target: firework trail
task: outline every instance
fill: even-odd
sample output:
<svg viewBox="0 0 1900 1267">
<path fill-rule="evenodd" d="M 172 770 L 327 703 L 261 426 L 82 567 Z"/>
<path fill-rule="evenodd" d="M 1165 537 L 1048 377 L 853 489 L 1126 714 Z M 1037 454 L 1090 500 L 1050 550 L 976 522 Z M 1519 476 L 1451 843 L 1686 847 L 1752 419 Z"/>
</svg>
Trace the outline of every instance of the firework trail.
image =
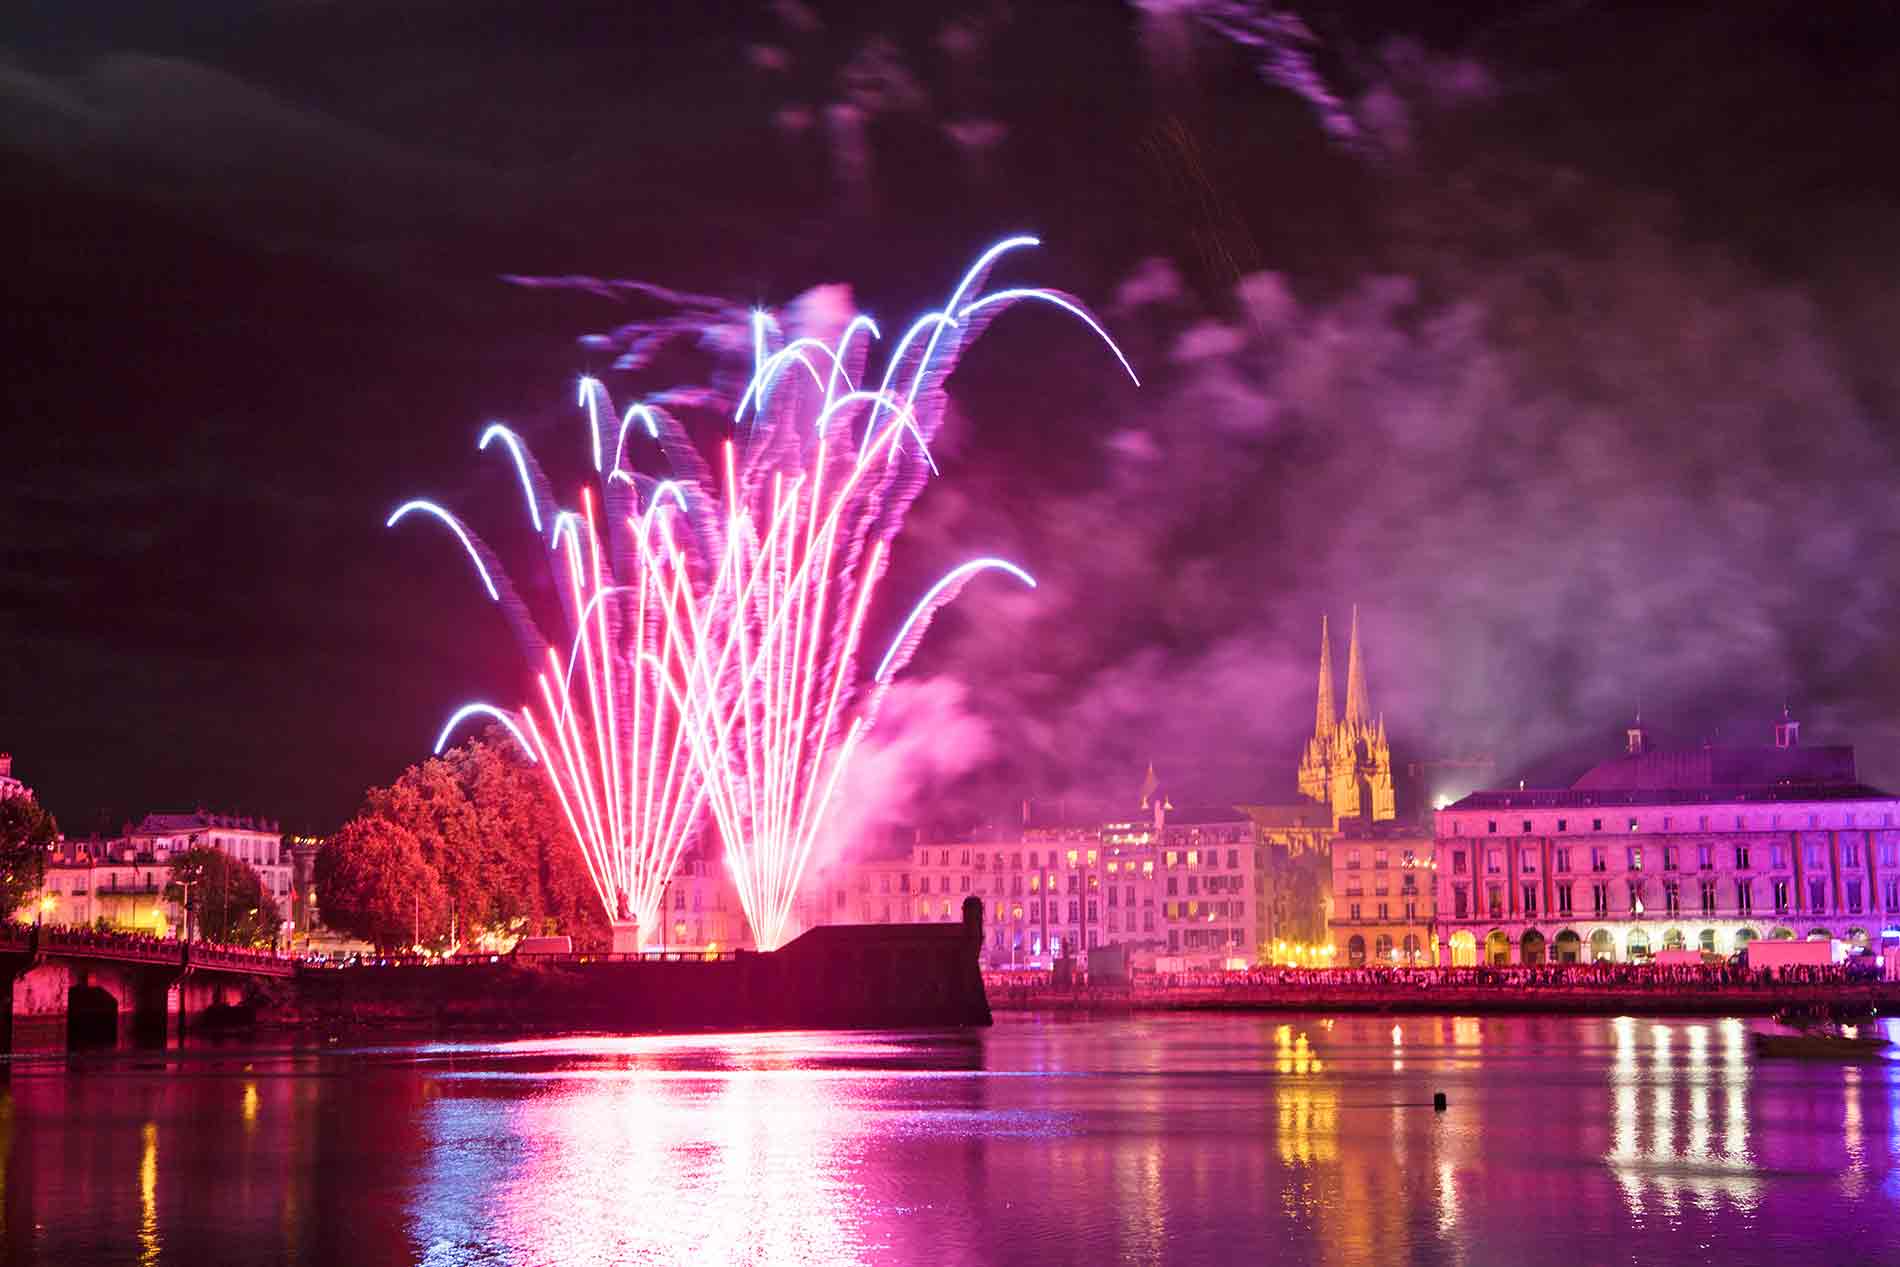
<svg viewBox="0 0 1900 1267">
<path fill-rule="evenodd" d="M 792 905 L 837 789 L 893 678 L 909 661 L 933 616 L 979 574 L 999 570 L 1032 587 L 1030 574 L 1004 559 L 975 558 L 952 569 L 913 604 L 867 675 L 863 670 L 868 615 L 907 510 L 935 469 L 929 447 L 944 414 L 944 382 L 964 350 L 1004 308 L 1030 300 L 1071 313 L 1101 338 L 1133 380 L 1134 371 L 1097 322 L 1070 296 L 1040 288 L 982 289 L 997 259 L 1036 240 L 1017 236 L 986 250 L 938 309 L 919 318 L 893 345 L 874 386 L 864 371 L 879 327 L 821 291 L 775 315 L 751 314 L 751 375 L 735 395 L 717 387 L 667 394 L 661 401 L 722 409 L 731 429 L 710 469 L 666 410 L 634 405 L 615 426 L 604 386 L 582 380 L 606 524 L 620 546 L 607 546 L 591 490 L 579 510 L 546 513 L 538 469 L 506 432 L 533 523 L 545 527 L 564 582 L 572 646 L 565 663 L 542 644 L 541 701 L 512 714 L 485 704 L 464 707 L 442 734 L 477 713 L 503 721 L 548 773 L 611 914 L 652 926 L 662 889 L 704 808 L 725 843 L 725 859 L 758 946 L 773 950 L 789 936 Z M 520 611 L 489 551 L 443 509 L 411 502 L 390 518 L 421 510 L 440 517 L 459 537 L 492 598 Z M 624 347 L 642 363 L 661 344 L 686 332 L 678 317 L 662 317 L 589 342 Z M 674 476 L 656 482 L 623 469 L 628 444 L 658 447 Z M 728 331 L 711 346 L 730 346 L 730 308 L 691 296 L 686 306 Z"/>
<path fill-rule="evenodd" d="M 547 638 L 493 552 L 452 513 L 431 501 L 409 501 L 390 514 L 388 527 L 414 515 L 433 518 L 449 528 L 470 558 L 486 594 L 501 606 L 536 676 L 538 700 L 517 711 L 474 702 L 455 711 L 437 737 L 436 753 L 466 720 L 485 717 L 506 727 L 534 763 L 545 769 L 608 917 L 653 930 L 666 883 L 698 827 L 704 795 L 678 713 L 651 665 L 650 649 L 665 635 L 657 611 L 666 577 L 643 566 L 649 542 L 662 542 L 661 557 L 677 554 L 674 538 L 690 504 L 690 483 L 635 474 L 624 464 L 637 437 L 684 459 L 674 464 L 698 473 L 685 432 L 664 408 L 638 405 L 617 416 L 602 384 L 583 377 L 577 401 L 586 414 L 596 481 L 582 490 L 578 509 L 557 507 L 540 467 L 516 433 L 496 423 L 482 431 L 477 447 L 505 454 L 517 477 L 528 525 L 538 537 L 563 614 L 563 637 Z"/>
</svg>

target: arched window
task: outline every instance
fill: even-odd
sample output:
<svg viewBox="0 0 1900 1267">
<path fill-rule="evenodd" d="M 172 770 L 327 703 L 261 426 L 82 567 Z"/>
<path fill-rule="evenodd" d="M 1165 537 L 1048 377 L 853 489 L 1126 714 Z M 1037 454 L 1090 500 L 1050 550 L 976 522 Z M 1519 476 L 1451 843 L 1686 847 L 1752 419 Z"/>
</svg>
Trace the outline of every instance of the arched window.
<svg viewBox="0 0 1900 1267">
<path fill-rule="evenodd" d="M 1616 957 L 1613 935 L 1606 929 L 1597 929 L 1590 936 L 1590 957 L 1592 962 L 1614 962 Z"/>
<path fill-rule="evenodd" d="M 1353 967 L 1364 966 L 1366 955 L 1366 945 L 1364 937 L 1355 933 L 1348 941 L 1348 965 Z"/>
</svg>

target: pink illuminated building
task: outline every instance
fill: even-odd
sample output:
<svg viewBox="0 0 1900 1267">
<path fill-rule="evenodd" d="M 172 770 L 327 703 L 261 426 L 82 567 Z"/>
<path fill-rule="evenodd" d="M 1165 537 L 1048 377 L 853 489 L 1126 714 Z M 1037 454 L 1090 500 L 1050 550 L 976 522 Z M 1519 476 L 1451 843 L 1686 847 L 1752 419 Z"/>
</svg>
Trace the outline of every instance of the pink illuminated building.
<svg viewBox="0 0 1900 1267">
<path fill-rule="evenodd" d="M 1831 937 L 1869 948 L 1900 938 L 1900 798 L 1858 782 L 1852 747 L 1800 747 L 1798 723 L 1784 712 L 1770 747 L 1655 751 L 1639 721 L 1628 730 L 1626 754 L 1595 767 L 1569 787 L 1475 792 L 1436 813 L 1437 925 L 1442 963 L 1454 964 L 1646 960 L 1664 949 L 1728 956 L 1756 938 Z"/>
</svg>

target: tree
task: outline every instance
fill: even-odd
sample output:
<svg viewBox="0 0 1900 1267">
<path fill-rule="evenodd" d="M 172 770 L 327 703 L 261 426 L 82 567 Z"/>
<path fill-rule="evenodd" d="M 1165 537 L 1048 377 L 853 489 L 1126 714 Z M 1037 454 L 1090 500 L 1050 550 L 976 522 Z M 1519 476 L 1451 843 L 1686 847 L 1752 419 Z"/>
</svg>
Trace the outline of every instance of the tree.
<svg viewBox="0 0 1900 1267">
<path fill-rule="evenodd" d="M 484 932 L 505 936 L 556 931 L 568 933 L 583 947 L 607 945 L 607 924 L 581 856 L 543 772 L 526 762 L 509 735 L 495 727 L 445 753 L 410 768 L 391 787 L 372 789 L 356 822 L 375 819 L 408 831 L 422 860 L 438 879 L 465 941 Z M 332 901 L 319 883 L 319 896 L 327 913 Z"/>
<path fill-rule="evenodd" d="M 424 944 L 446 942 L 450 901 L 435 869 L 426 861 L 418 837 L 406 827 L 376 814 L 364 813 L 352 820 L 321 845 L 315 860 L 314 874 L 321 920 L 331 928 L 373 943 L 380 951 L 411 947 L 420 929 Z"/>
<path fill-rule="evenodd" d="M 166 898 L 189 905 L 191 925 L 197 937 L 226 944 L 269 947 L 275 943 L 281 920 L 279 909 L 254 866 L 212 846 L 199 845 L 180 853 L 171 861 Z"/>
<path fill-rule="evenodd" d="M 58 827 L 52 815 L 31 798 L 17 795 L 0 799 L 0 916 L 10 916 L 29 903 L 37 900 L 44 874 L 46 855 L 58 842 Z"/>
</svg>

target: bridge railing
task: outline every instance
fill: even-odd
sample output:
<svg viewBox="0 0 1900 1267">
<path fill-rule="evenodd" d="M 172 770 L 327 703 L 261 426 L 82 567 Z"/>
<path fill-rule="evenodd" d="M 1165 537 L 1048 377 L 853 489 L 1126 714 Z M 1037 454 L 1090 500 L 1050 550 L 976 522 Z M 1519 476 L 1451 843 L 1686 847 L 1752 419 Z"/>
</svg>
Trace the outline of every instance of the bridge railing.
<svg viewBox="0 0 1900 1267">
<path fill-rule="evenodd" d="M 186 943 L 177 938 L 163 938 L 148 934 L 46 924 L 33 925 L 9 921 L 0 930 L 0 947 L 17 952 L 33 950 L 74 953 L 147 962 L 184 963 Z M 290 971 L 296 966 L 296 959 L 276 952 L 194 940 L 189 945 L 189 962 L 194 965 L 245 969 Z"/>
</svg>

